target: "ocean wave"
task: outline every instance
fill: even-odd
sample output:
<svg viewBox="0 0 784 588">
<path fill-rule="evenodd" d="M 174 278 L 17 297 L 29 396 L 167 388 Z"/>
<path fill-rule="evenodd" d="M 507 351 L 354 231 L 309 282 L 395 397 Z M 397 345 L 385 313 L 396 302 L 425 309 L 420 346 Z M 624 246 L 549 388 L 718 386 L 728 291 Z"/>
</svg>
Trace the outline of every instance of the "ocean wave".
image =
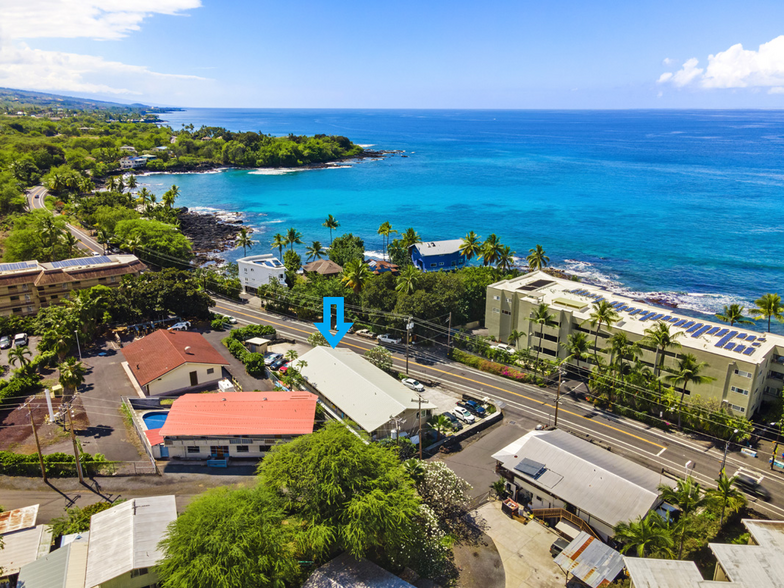
<svg viewBox="0 0 784 588">
<path fill-rule="evenodd" d="M 247 172 L 250 175 L 283 175 L 305 171 L 312 168 L 302 168 L 304 169 L 296 168 L 260 168 L 255 170 Z"/>
<path fill-rule="evenodd" d="M 262 225 L 267 224 L 277 224 L 285 222 L 283 219 L 274 219 L 272 220 L 265 221 L 261 221 L 258 223 Z"/>
<path fill-rule="evenodd" d="M 368 258 L 376 259 L 381 260 L 385 259 L 383 252 L 379 251 L 365 251 L 365 257 Z"/>
<path fill-rule="evenodd" d="M 376 144 L 358 144 L 358 146 L 364 149 L 365 149 L 376 146 L 374 145 Z"/>
<path fill-rule="evenodd" d="M 146 171 L 139 173 L 134 174 L 141 177 L 147 176 L 164 175 L 206 175 L 222 173 L 231 169 L 227 167 L 222 168 L 218 168 L 210 170 L 198 171 Z"/>
</svg>

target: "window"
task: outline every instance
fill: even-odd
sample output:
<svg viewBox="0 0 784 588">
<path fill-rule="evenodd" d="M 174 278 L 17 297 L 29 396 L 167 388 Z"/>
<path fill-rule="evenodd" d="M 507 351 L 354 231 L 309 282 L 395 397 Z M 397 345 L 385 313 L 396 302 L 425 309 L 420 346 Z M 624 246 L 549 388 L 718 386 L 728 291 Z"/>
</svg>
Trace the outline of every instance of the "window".
<svg viewBox="0 0 784 588">
<path fill-rule="evenodd" d="M 9 292 L 18 290 L 16 285 L 12 285 L 10 286 L 9 287 Z"/>
<path fill-rule="evenodd" d="M 436 263 L 432 263 L 431 262 L 430 267 L 433 268 L 437 267 Z"/>
<path fill-rule="evenodd" d="M 148 568 L 137 568 L 139 569 L 135 569 L 131 570 L 131 577 L 133 578 L 148 574 Z"/>
<path fill-rule="evenodd" d="M 744 377 L 749 378 L 753 377 L 752 376 L 752 374 L 748 372 L 736 369 L 735 371 L 734 369 L 734 374 Z"/>
<path fill-rule="evenodd" d="M 21 313 L 22 308 L 14 308 L 13 311 L 13 313 Z"/>
<path fill-rule="evenodd" d="M 498 308 L 494 308 L 492 309 L 494 313 L 499 313 L 500 311 L 500 309 Z"/>
<path fill-rule="evenodd" d="M 237 453 L 248 453 L 249 451 L 249 446 L 247 445 L 240 445 L 235 448 Z"/>
<path fill-rule="evenodd" d="M 198 446 L 187 446 L 186 450 L 188 454 L 196 454 L 200 453 L 200 447 Z"/>
<path fill-rule="evenodd" d="M 214 372 L 214 368 L 208 368 L 207 370 L 207 374 L 213 374 Z"/>
<path fill-rule="evenodd" d="M 507 315 L 511 315 L 511 311 L 506 310 L 502 310 L 501 313 Z"/>
<path fill-rule="evenodd" d="M 269 445 L 260 445 L 259 447 L 259 451 L 262 452 L 269 452 L 271 448 L 271 446 Z"/>
<path fill-rule="evenodd" d="M 454 261 L 452 261 L 451 264 L 451 266 L 454 266 L 452 267 L 456 266 L 456 262 Z"/>
<path fill-rule="evenodd" d="M 749 393 L 749 391 L 744 389 L 733 386 L 732 385 L 731 390 L 734 392 L 739 393 L 744 395 L 748 395 Z"/>
<path fill-rule="evenodd" d="M 18 296 L 11 296 L 10 299 L 10 301 L 16 301 L 20 299 L 20 297 Z"/>
<path fill-rule="evenodd" d="M 61 289 L 63 290 L 67 290 L 68 288 L 68 287 L 67 283 L 62 283 L 61 285 Z"/>
<path fill-rule="evenodd" d="M 57 295 L 52 295 L 51 298 L 51 300 L 55 300 L 59 298 L 58 297 Z"/>
<path fill-rule="evenodd" d="M 500 297 L 499 295 L 495 295 L 494 297 L 493 295 L 493 299 L 498 301 L 499 299 L 500 301 Z"/>
<path fill-rule="evenodd" d="M 439 262 L 439 266 L 443 266 L 444 264 L 444 262 Z"/>
<path fill-rule="evenodd" d="M 732 404 L 730 404 L 731 409 L 738 412 L 745 412 L 745 408 Z"/>
<path fill-rule="evenodd" d="M 104 277 L 102 277 L 97 281 L 101 282 L 105 282 L 106 280 L 106 278 Z"/>
<path fill-rule="evenodd" d="M 512 299 L 510 298 L 506 298 L 506 302 L 510 304 L 512 303 Z"/>
</svg>

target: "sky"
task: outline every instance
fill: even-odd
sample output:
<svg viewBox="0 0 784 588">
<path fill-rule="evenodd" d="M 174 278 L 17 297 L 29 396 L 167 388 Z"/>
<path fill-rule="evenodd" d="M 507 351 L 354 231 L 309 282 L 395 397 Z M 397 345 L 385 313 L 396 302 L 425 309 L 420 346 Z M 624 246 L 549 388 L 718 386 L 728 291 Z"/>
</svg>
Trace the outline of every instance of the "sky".
<svg viewBox="0 0 784 588">
<path fill-rule="evenodd" d="M 181 107 L 296 108 L 622 109 L 627 108 L 781 108 L 784 104 L 784 2 L 776 1 L 566 0 L 467 1 L 451 0 L 373 2 L 297 0 L 0 0 L 0 86 L 118 101 Z"/>
</svg>

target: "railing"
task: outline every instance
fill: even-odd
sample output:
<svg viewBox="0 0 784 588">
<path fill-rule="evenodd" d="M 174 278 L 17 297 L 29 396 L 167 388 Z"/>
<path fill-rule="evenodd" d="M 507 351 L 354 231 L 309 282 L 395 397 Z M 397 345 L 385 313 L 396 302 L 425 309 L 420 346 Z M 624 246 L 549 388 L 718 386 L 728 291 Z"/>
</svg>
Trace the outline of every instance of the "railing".
<svg viewBox="0 0 784 588">
<path fill-rule="evenodd" d="M 585 532 L 591 535 L 595 538 L 601 540 L 601 539 L 593 529 L 582 519 L 576 515 L 564 509 L 558 508 L 550 508 L 546 509 L 533 509 L 532 513 L 535 517 L 543 519 L 552 518 L 564 519 L 573 524 Z"/>
<path fill-rule="evenodd" d="M 131 423 L 148 458 L 151 470 L 149 473 L 155 474 L 159 474 L 156 463 L 149 440 L 144 432 L 144 428 L 140 419 L 136 413 L 131 403 L 131 399 L 123 396 L 122 403 L 124 411 L 131 418 Z M 141 468 L 134 462 L 129 462 L 134 464 L 133 468 L 134 474 L 139 473 L 147 473 L 147 468 Z"/>
</svg>

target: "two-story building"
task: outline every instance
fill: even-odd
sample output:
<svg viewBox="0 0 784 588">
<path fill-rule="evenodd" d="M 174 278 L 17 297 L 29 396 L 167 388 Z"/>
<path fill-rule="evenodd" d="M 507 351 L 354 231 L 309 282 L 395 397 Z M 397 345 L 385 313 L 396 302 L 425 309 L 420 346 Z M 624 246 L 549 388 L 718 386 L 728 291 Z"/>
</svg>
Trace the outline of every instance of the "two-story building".
<svg viewBox="0 0 784 588">
<path fill-rule="evenodd" d="M 138 168 L 145 167 L 147 163 L 147 159 L 140 157 L 130 157 L 126 156 L 121 158 L 119 162 L 120 169 L 134 169 Z"/>
<path fill-rule="evenodd" d="M 61 261 L 41 263 L 34 261 L 0 264 L 0 316 L 26 316 L 36 314 L 40 308 L 62 303 L 72 291 L 86 289 L 99 285 L 112 287 L 119 286 L 123 275 L 137 275 L 148 268 L 133 255 L 111 255 L 70 259 Z"/>
<path fill-rule="evenodd" d="M 276 281 L 282 285 L 285 285 L 285 266 L 272 254 L 257 255 L 249 256 L 237 260 L 239 274 L 239 278 L 243 287 L 244 291 L 255 294 L 259 287 L 268 285 L 272 281 Z"/>
<path fill-rule="evenodd" d="M 460 250 L 462 243 L 462 239 L 451 239 L 453 240 L 432 241 L 420 243 L 411 246 L 410 253 L 413 264 L 422 271 L 426 272 L 455 270 L 464 267 L 466 263 L 466 259 Z"/>
</svg>

